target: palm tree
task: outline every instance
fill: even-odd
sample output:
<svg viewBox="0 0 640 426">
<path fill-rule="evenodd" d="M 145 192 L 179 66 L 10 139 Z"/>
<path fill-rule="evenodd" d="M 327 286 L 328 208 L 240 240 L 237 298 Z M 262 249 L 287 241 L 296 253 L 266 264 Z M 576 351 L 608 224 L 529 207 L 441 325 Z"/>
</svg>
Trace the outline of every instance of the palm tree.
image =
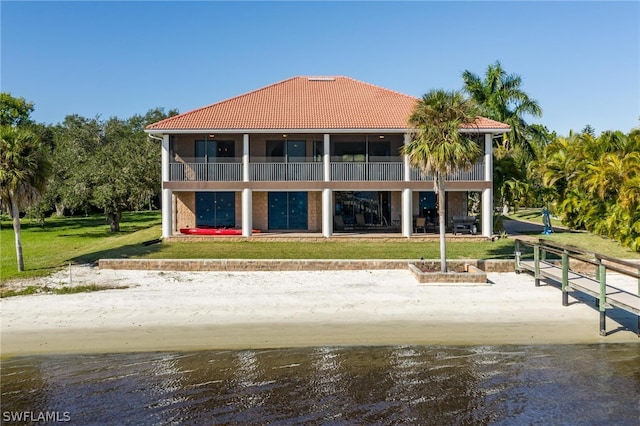
<svg viewBox="0 0 640 426">
<path fill-rule="evenodd" d="M 460 125 L 469 125 L 475 122 L 475 109 L 470 101 L 464 97 L 462 93 L 457 91 L 432 90 L 423 96 L 416 106 L 409 120 L 409 126 L 413 129 L 410 142 L 403 146 L 402 153 L 407 156 L 411 165 L 419 169 L 425 174 L 434 176 L 434 189 L 438 195 L 438 205 L 440 240 L 441 270 L 446 273 L 445 208 L 445 181 L 446 175 L 454 171 L 470 169 L 481 154 L 480 146 L 473 141 L 463 136 L 460 132 Z"/>
<path fill-rule="evenodd" d="M 487 117 L 508 124 L 511 129 L 504 144 L 519 145 L 533 157 L 535 150 L 527 139 L 527 133 L 537 133 L 536 128 L 528 125 L 522 117 L 527 114 L 537 117 L 542 116 L 542 110 L 538 103 L 532 99 L 521 89 L 522 81 L 521 77 L 515 74 L 508 74 L 497 60 L 494 65 L 489 65 L 486 71 L 484 80 L 467 70 L 462 74 L 465 90 L 478 105 L 481 109 L 481 113 Z"/>
<path fill-rule="evenodd" d="M 0 126 L 0 200 L 3 206 L 9 208 L 13 221 L 18 269 L 23 272 L 24 266 L 20 233 L 20 219 L 19 215 L 22 208 L 32 205 L 44 190 L 49 170 L 49 165 L 41 143 L 34 133 L 27 129 L 9 126 Z"/>
<path fill-rule="evenodd" d="M 565 224 L 615 239 L 634 250 L 640 251 L 640 133 L 632 132 L 627 135 L 621 132 L 605 132 L 596 138 L 590 133 L 570 134 L 568 138 L 557 138 L 544 148 L 538 161 L 533 164 L 543 184 L 552 193 L 557 211 Z"/>
</svg>

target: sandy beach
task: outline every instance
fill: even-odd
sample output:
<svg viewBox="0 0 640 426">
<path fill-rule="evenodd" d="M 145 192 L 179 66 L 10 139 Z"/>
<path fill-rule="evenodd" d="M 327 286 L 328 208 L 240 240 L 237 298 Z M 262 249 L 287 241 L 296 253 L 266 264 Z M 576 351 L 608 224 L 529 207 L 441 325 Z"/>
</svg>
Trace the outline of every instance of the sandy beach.
<svg viewBox="0 0 640 426">
<path fill-rule="evenodd" d="M 269 272 L 178 272 L 103 270 L 86 266 L 74 266 L 71 272 L 71 285 L 96 284 L 128 288 L 63 295 L 46 294 L 5 298 L 1 300 L 2 356 L 42 354 L 296 347 L 305 346 L 434 344 L 461 345 L 510 344 L 548 344 L 640 342 L 636 334 L 636 316 L 610 309 L 607 320 L 608 337 L 598 335 L 598 312 L 589 299 L 579 294 L 570 296 L 570 306 L 562 307 L 560 290 L 554 285 L 535 286 L 531 275 L 510 273 L 488 273 L 488 285 L 448 285 L 418 284 L 408 270 Z M 32 282 L 50 287 L 69 285 L 69 270 Z M 612 274 L 608 282 L 631 291 L 637 290 L 637 281 Z"/>
</svg>

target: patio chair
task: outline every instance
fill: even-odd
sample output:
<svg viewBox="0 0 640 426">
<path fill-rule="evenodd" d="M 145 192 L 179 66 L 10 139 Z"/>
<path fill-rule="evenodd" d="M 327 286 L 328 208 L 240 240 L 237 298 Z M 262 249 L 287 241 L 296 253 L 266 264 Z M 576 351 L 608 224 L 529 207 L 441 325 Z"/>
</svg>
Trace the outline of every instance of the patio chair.
<svg viewBox="0 0 640 426">
<path fill-rule="evenodd" d="M 356 227 L 361 228 L 365 228 L 366 226 L 364 215 L 359 213 L 355 215 Z"/>
<path fill-rule="evenodd" d="M 343 219 L 341 215 L 334 215 L 334 221 L 333 226 L 334 224 L 334 230 L 339 231 L 344 231 L 345 229 L 345 225 Z"/>
<path fill-rule="evenodd" d="M 418 232 L 418 229 L 422 228 L 424 234 L 425 232 L 426 234 L 426 218 L 424 217 L 420 217 L 416 218 L 414 229 L 414 232 Z"/>
</svg>

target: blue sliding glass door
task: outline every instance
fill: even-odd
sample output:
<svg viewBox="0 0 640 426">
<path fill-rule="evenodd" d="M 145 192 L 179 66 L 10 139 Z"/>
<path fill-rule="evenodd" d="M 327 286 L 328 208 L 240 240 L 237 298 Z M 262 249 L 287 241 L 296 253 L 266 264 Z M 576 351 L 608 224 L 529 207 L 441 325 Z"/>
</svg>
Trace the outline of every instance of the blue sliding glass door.
<svg viewBox="0 0 640 426">
<path fill-rule="evenodd" d="M 196 192 L 196 227 L 220 227 L 231 228 L 235 227 L 235 192 Z"/>
<path fill-rule="evenodd" d="M 308 229 L 308 218 L 307 209 L 308 201 L 306 192 L 268 192 L 268 228 L 274 230 L 304 230 Z"/>
</svg>

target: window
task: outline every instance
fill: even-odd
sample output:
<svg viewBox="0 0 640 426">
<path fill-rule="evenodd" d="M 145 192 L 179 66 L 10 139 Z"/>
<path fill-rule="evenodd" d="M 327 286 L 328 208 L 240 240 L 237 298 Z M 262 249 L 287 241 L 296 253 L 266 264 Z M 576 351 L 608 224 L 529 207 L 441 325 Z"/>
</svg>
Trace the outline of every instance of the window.
<svg viewBox="0 0 640 426">
<path fill-rule="evenodd" d="M 235 158 L 235 141 L 196 140 L 195 143 L 196 162 L 200 162 L 209 163 L 218 162 L 218 158 Z"/>
<path fill-rule="evenodd" d="M 267 154 L 267 158 L 272 162 L 306 162 L 306 142 L 302 140 L 281 140 L 279 141 L 269 140 L 266 142 Z"/>
</svg>

